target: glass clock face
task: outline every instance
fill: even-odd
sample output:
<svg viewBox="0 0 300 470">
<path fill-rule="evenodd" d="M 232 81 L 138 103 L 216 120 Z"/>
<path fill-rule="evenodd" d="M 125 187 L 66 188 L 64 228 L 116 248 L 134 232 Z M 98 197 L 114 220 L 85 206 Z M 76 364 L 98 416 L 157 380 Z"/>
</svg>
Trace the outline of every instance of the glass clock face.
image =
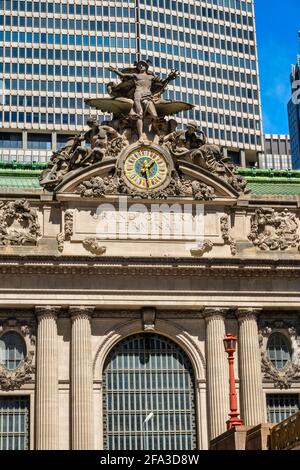
<svg viewBox="0 0 300 470">
<path fill-rule="evenodd" d="M 151 190 L 156 188 L 163 184 L 167 177 L 168 171 L 167 163 L 164 157 L 159 153 L 151 149 L 140 149 L 129 154 L 124 163 L 124 172 L 129 182 L 140 189 L 147 190 Z"/>
</svg>

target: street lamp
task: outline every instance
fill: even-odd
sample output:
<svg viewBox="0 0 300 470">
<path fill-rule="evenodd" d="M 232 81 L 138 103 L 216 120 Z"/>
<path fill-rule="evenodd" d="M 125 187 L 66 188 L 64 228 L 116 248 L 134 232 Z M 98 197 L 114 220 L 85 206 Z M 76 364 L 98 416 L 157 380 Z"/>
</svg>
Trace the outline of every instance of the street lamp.
<svg viewBox="0 0 300 470">
<path fill-rule="evenodd" d="M 154 417 L 154 413 L 152 412 L 150 412 L 146 417 L 142 424 L 142 450 L 146 450 L 146 426 L 149 421 Z"/>
<path fill-rule="evenodd" d="M 240 426 L 244 424 L 242 420 L 239 417 L 237 402 L 237 398 L 235 382 L 234 371 L 234 354 L 236 350 L 237 341 L 237 337 L 231 334 L 227 334 L 223 340 L 224 344 L 225 351 L 228 355 L 229 370 L 230 386 L 230 412 L 229 414 L 230 418 L 227 422 L 227 428 L 228 430 L 235 427 Z"/>
</svg>

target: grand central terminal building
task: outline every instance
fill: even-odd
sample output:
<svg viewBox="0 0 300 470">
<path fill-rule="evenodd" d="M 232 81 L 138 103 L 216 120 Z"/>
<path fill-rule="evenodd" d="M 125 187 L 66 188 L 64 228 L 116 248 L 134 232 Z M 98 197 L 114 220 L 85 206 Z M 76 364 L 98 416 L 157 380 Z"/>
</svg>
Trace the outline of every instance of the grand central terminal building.
<svg viewBox="0 0 300 470">
<path fill-rule="evenodd" d="M 237 170 L 221 149 L 206 142 L 206 137 L 193 122 L 178 131 L 175 119 L 167 117 L 190 107 L 187 103 L 165 101 L 159 97 L 176 72 L 162 81 L 149 72 L 149 64 L 140 62 L 131 69 L 119 72 L 120 84 L 111 84 L 110 97 L 92 100 L 90 104 L 99 110 L 113 114 L 113 120 L 100 123 L 91 118 L 86 133 L 71 139 L 61 151 L 55 153 L 45 171 L 32 167 L 0 167 L 0 449 L 165 449 L 169 450 L 208 449 L 210 441 L 225 431 L 229 410 L 229 375 L 223 340 L 226 333 L 237 334 L 238 344 L 235 373 L 241 417 L 248 426 L 279 421 L 299 410 L 300 378 L 300 308 L 299 285 L 300 259 L 300 181 L 298 172 L 273 174 L 257 170 Z"/>
</svg>

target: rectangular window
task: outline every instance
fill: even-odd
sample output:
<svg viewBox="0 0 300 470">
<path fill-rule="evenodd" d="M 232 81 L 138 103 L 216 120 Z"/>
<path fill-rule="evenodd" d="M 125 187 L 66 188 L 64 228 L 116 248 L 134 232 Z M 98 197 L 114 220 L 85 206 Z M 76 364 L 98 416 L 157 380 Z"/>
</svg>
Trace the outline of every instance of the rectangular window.
<svg viewBox="0 0 300 470">
<path fill-rule="evenodd" d="M 267 394 L 267 408 L 268 422 L 273 423 L 279 423 L 284 420 L 288 418 L 292 415 L 298 412 L 300 408 L 299 395 L 297 394 Z"/>
<path fill-rule="evenodd" d="M 0 397 L 0 450 L 28 450 L 30 445 L 29 440 L 30 409 L 30 401 L 29 397 L 15 396 L 13 397 Z"/>
</svg>

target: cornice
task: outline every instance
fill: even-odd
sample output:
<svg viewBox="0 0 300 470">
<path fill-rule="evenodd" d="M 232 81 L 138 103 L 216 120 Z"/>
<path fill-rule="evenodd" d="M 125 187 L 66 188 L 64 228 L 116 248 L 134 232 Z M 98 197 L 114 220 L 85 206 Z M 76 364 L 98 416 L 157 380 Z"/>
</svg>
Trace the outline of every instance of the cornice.
<svg viewBox="0 0 300 470">
<path fill-rule="evenodd" d="M 182 258 L 141 258 L 109 257 L 101 258 L 62 256 L 58 257 L 44 256 L 0 256 L 0 274 L 11 275 L 19 274 L 52 275 L 66 274 L 71 275 L 100 275 L 115 276 L 116 272 L 120 276 L 155 276 L 208 277 L 244 278 L 249 277 L 279 277 L 300 278 L 300 259 L 287 259 L 283 260 L 277 259 L 234 259 L 222 258 L 214 259 L 204 258 L 200 259 Z"/>
</svg>

